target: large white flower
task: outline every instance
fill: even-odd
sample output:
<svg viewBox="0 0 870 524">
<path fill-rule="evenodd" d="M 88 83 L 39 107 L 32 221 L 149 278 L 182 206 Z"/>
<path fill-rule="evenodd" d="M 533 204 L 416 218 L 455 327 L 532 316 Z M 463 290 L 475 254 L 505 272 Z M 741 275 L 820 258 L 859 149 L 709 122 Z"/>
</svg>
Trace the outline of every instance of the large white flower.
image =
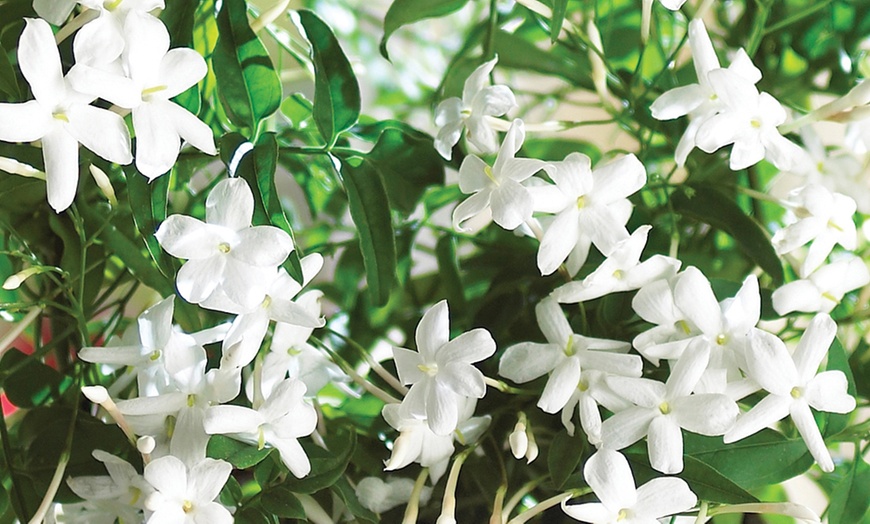
<svg viewBox="0 0 870 524">
<path fill-rule="evenodd" d="M 18 60 L 23 74 L 31 87 L 35 100 L 14 104 L 0 103 L 0 140 L 18 142 L 41 140 L 45 165 L 48 202 L 57 213 L 64 210 L 74 201 L 79 175 L 79 143 L 108 161 L 120 164 L 129 164 L 132 160 L 129 134 L 122 118 L 113 112 L 89 105 L 96 97 L 83 94 L 73 88 L 63 74 L 60 57 L 51 28 L 48 23 L 40 19 L 25 19 L 26 25 L 19 41 Z"/>
<path fill-rule="evenodd" d="M 306 476 L 311 470 L 310 462 L 304 450 L 297 439 L 312 434 L 317 426 L 317 414 L 314 408 L 304 401 L 305 386 L 300 380 L 288 379 L 277 384 L 262 404 L 251 409 L 242 406 L 230 405 L 213 406 L 206 410 L 203 425 L 205 432 L 209 434 L 225 434 L 242 441 L 257 445 L 261 450 L 266 444 L 279 450 L 282 461 L 298 479 Z"/>
<path fill-rule="evenodd" d="M 236 304 L 249 311 L 262 303 L 273 281 L 277 276 L 277 269 L 293 249 L 292 239 L 285 231 L 273 226 L 251 226 L 254 204 L 253 195 L 246 181 L 238 178 L 228 178 L 218 183 L 206 199 L 206 222 L 184 215 L 171 215 L 160 226 L 155 235 L 162 248 L 175 257 L 188 260 L 178 273 L 176 283 L 180 296 L 192 303 L 202 303 L 218 289 Z"/>
<path fill-rule="evenodd" d="M 833 370 L 818 373 L 818 368 L 836 335 L 836 325 L 828 314 L 819 314 L 814 317 L 792 355 L 781 340 L 774 335 L 760 331 L 754 333 L 750 340 L 752 350 L 746 354 L 748 367 L 746 372 L 770 394 L 738 419 L 734 426 L 724 437 L 725 443 L 735 442 L 753 434 L 789 415 L 812 455 L 823 471 L 830 472 L 834 470 L 834 465 L 811 411 L 811 407 L 819 411 L 838 413 L 847 413 L 856 408 L 856 400 L 847 393 L 847 379 L 843 371 Z"/>
<path fill-rule="evenodd" d="M 602 423 L 601 434 L 602 446 L 611 449 L 623 449 L 647 435 L 648 451 L 651 465 L 654 469 L 669 474 L 683 471 L 683 448 L 682 429 L 709 436 L 722 435 L 732 427 L 739 411 L 735 402 L 723 394 L 691 394 L 706 369 L 711 350 L 701 341 L 696 341 L 687 350 L 674 366 L 665 385 L 650 379 L 609 376 L 605 380 L 612 389 L 635 405 L 614 415 Z"/>
<path fill-rule="evenodd" d="M 857 245 L 857 230 L 852 218 L 858 206 L 853 198 L 839 193 L 833 193 L 819 184 L 809 184 L 794 191 L 786 203 L 797 219 L 794 223 L 775 232 L 772 241 L 778 255 L 789 253 L 806 244 L 811 242 L 809 250 L 800 270 L 800 275 L 804 278 L 821 266 L 837 243 L 847 250 L 854 250 Z"/>
<path fill-rule="evenodd" d="M 205 61 L 195 50 L 183 48 L 169 49 L 170 39 L 168 31 L 161 21 L 147 14 L 132 12 L 127 15 L 124 27 L 128 42 L 122 56 L 129 76 L 123 76 L 82 63 L 77 64 L 70 73 L 71 83 L 78 89 L 109 101 L 121 107 L 132 109 L 132 119 L 136 137 L 136 168 L 151 180 L 169 171 L 176 162 L 183 139 L 207 154 L 217 154 L 211 128 L 194 115 L 170 100 L 201 80 L 209 70 Z"/>
<path fill-rule="evenodd" d="M 397 347 L 392 348 L 399 377 L 403 384 L 412 385 L 401 405 L 403 410 L 402 415 L 427 420 L 428 425 L 435 434 L 448 436 L 457 426 L 463 401 L 468 398 L 482 398 L 486 391 L 483 374 L 471 364 L 487 358 L 495 353 L 496 345 L 490 333 L 484 328 L 475 329 L 450 340 L 448 303 L 442 299 L 425 313 L 416 330 L 417 352 Z"/>
<path fill-rule="evenodd" d="M 561 192 L 562 208 L 543 235 L 537 257 L 538 267 L 544 275 L 552 273 L 568 258 L 568 274 L 575 275 L 585 262 L 590 243 L 606 256 L 614 250 L 618 243 L 630 237 L 625 225 L 630 215 L 632 207 L 627 197 L 642 188 L 647 180 L 644 167 L 634 155 L 627 155 L 591 170 L 591 159 L 579 153 L 571 153 L 562 162 L 552 163 L 544 168 Z"/>
<path fill-rule="evenodd" d="M 567 505 L 567 501 L 563 501 L 562 508 L 565 513 L 574 518 L 592 524 L 658 524 L 660 518 L 679 513 L 691 509 L 697 502 L 697 498 L 684 480 L 674 477 L 655 478 L 636 489 L 631 470 L 625 457 L 616 451 L 601 449 L 589 458 L 584 468 L 584 478 L 600 501 L 599 503 L 588 503 L 577 505 Z"/>
<path fill-rule="evenodd" d="M 507 348 L 499 363 L 499 374 L 518 383 L 528 382 L 545 374 L 551 374 L 537 405 L 547 413 L 556 413 L 566 405 L 581 381 L 581 370 L 593 369 L 626 376 L 641 377 L 642 362 L 639 356 L 623 354 L 631 348 L 626 342 L 585 337 L 574 333 L 558 303 L 553 298 L 545 298 L 535 307 L 538 323 L 548 342 L 544 344 L 529 342 L 521 343 Z"/>
<path fill-rule="evenodd" d="M 156 19 L 147 14 L 151 11 L 164 8 L 164 0 L 77 0 L 80 5 L 97 12 L 97 18 L 87 23 L 77 32 L 74 42 L 74 53 L 78 61 L 92 65 L 100 65 L 109 64 L 120 57 L 126 46 L 125 23 L 131 13 Z"/>
<path fill-rule="evenodd" d="M 452 159 L 452 148 L 460 139 L 463 126 L 467 128 L 467 140 L 482 153 L 493 153 L 498 148 L 497 135 L 487 118 L 500 116 L 516 106 L 516 100 L 510 88 L 504 85 L 488 86 L 489 77 L 497 61 L 497 57 L 480 66 L 469 76 L 464 85 L 462 98 L 453 97 L 441 102 L 436 109 L 435 122 L 440 128 L 435 138 L 434 144 L 437 151 L 447 160 Z"/>
<path fill-rule="evenodd" d="M 462 192 L 471 196 L 457 206 L 453 214 L 453 227 L 458 230 L 463 230 L 462 224 L 467 220 L 487 210 L 491 210 L 493 220 L 504 229 L 513 230 L 531 217 L 533 209 L 533 200 L 527 188 L 520 184 L 548 164 L 540 160 L 514 157 L 522 145 L 525 135 L 523 122 L 517 118 L 512 124 L 501 146 L 495 164 L 491 167 L 480 158 L 474 155 L 467 156 L 460 167 L 459 178 L 459 186 Z"/>
<path fill-rule="evenodd" d="M 772 295 L 773 307 L 778 314 L 783 315 L 796 311 L 807 312 L 830 312 L 838 305 L 847 292 L 866 286 L 870 281 L 870 273 L 865 262 L 859 257 L 851 256 L 833 262 L 818 269 L 807 278 L 790 282 L 775 290 Z"/>
<path fill-rule="evenodd" d="M 232 471 L 232 465 L 225 461 L 206 458 L 189 468 L 180 460 L 173 456 L 165 456 L 151 462 L 144 467 L 144 478 L 155 488 L 155 493 L 151 494 L 146 501 L 146 508 L 153 512 L 146 523 L 153 524 L 194 524 L 207 522 L 211 524 L 229 524 L 233 522 L 233 517 L 225 507 L 215 501 Z"/>
</svg>

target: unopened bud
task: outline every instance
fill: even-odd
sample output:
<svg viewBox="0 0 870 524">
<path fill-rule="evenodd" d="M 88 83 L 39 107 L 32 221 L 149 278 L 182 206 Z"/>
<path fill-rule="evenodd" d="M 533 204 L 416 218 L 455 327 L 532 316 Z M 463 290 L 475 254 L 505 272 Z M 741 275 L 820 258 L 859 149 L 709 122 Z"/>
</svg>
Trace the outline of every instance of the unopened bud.
<svg viewBox="0 0 870 524">
<path fill-rule="evenodd" d="M 89 170 L 94 180 L 101 191 L 107 199 L 112 207 L 117 207 L 118 203 L 113 187 L 106 173 L 96 166 L 91 163 Z"/>
<path fill-rule="evenodd" d="M 5 157 L 0 157 L 0 170 L 17 175 L 45 180 L 46 176 L 44 172 L 38 170 L 29 165 L 14 159 Z"/>
<path fill-rule="evenodd" d="M 519 420 L 509 438 L 509 442 L 512 453 L 516 459 L 524 458 L 528 450 L 528 445 L 529 443 L 525 424 Z"/>
<path fill-rule="evenodd" d="M 151 454 L 156 446 L 156 442 L 154 438 L 146 435 L 138 438 L 136 444 L 137 449 L 141 454 L 146 455 Z"/>
<path fill-rule="evenodd" d="M 12 275 L 5 280 L 2 287 L 7 290 L 14 290 L 19 288 L 23 283 L 27 279 L 34 275 L 47 271 L 49 268 L 42 266 L 37 266 L 33 267 L 30 267 Z"/>
<path fill-rule="evenodd" d="M 530 440 L 527 451 L 525 454 L 526 459 L 528 464 L 532 463 L 538 456 L 539 452 L 539 449 L 533 437 L 529 431 Z"/>
<path fill-rule="evenodd" d="M 98 385 L 99 386 L 85 386 L 81 388 L 82 393 L 92 402 L 96 404 L 103 404 L 109 400 L 109 394 L 106 388 Z"/>
</svg>

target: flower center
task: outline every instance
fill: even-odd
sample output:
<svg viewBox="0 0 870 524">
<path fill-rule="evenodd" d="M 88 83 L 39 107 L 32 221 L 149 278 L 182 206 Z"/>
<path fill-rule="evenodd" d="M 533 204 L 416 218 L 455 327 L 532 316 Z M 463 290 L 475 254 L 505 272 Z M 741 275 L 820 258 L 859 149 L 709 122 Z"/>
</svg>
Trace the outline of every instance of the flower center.
<svg viewBox="0 0 870 524">
<path fill-rule="evenodd" d="M 267 294 L 261 304 L 262 309 L 269 309 L 271 305 L 272 301 L 271 297 Z"/>
<path fill-rule="evenodd" d="M 803 393 L 802 389 L 799 387 L 793 387 L 791 391 L 790 390 L 790 394 L 793 398 L 797 399 L 802 397 Z"/>
<path fill-rule="evenodd" d="M 564 354 L 569 357 L 573 356 L 576 352 L 573 346 L 574 345 L 574 341 L 573 336 L 569 336 L 568 340 L 564 349 Z"/>
<path fill-rule="evenodd" d="M 57 120 L 67 123 L 69 123 L 69 120 L 65 112 L 61 110 L 59 110 L 52 113 L 52 117 Z"/>
<path fill-rule="evenodd" d="M 195 405 L 197 396 L 194 394 L 189 394 L 187 397 L 187 403 L 188 407 L 192 407 Z"/>
<path fill-rule="evenodd" d="M 668 403 L 669 402 L 662 402 L 658 407 L 661 413 L 665 415 L 669 414 L 671 412 L 671 408 Z"/>
<path fill-rule="evenodd" d="M 588 381 L 583 380 L 581 379 L 578 383 L 577 389 L 582 392 L 588 391 L 589 387 Z"/>
<path fill-rule="evenodd" d="M 619 510 L 616 520 L 621 521 L 625 520 L 630 517 L 631 513 L 629 509 L 625 508 Z"/>
<path fill-rule="evenodd" d="M 494 174 L 492 169 L 490 166 L 486 165 L 484 168 L 484 172 L 487 177 L 495 184 L 497 185 L 500 183 L 495 179 Z"/>
<path fill-rule="evenodd" d="M 832 220 L 829 220 L 827 224 L 828 227 L 836 230 L 840 232 L 843 232 L 844 230 Z"/>
<path fill-rule="evenodd" d="M 188 500 L 184 500 L 182 505 L 182 509 L 185 514 L 190 513 L 192 512 L 194 507 L 192 502 Z"/>
<path fill-rule="evenodd" d="M 624 276 L 624 272 L 620 269 L 618 269 L 613 272 L 612 276 L 617 280 L 622 280 Z"/>
<path fill-rule="evenodd" d="M 128 504 L 132 506 L 137 503 L 142 493 L 140 489 L 133 486 L 129 486 L 128 490 L 131 495 L 131 499 Z"/>
<path fill-rule="evenodd" d="M 144 101 L 148 101 L 153 97 L 151 96 L 155 94 L 168 89 L 168 86 L 164 85 L 156 85 L 158 86 L 153 86 L 142 90 L 141 96 Z"/>
<path fill-rule="evenodd" d="M 461 118 L 465 119 L 469 118 L 472 114 L 472 110 L 468 108 L 463 108 L 460 113 Z"/>
<path fill-rule="evenodd" d="M 161 356 L 161 351 L 159 350 L 155 350 L 149 355 L 149 360 L 153 361 L 157 361 Z"/>
<path fill-rule="evenodd" d="M 577 207 L 578 209 L 582 209 L 585 207 L 586 203 L 586 195 L 583 195 L 577 198 Z"/>
<path fill-rule="evenodd" d="M 174 433 L 176 422 L 176 416 L 171 415 L 166 418 L 164 423 L 165 431 L 167 438 L 171 439 Z"/>
<path fill-rule="evenodd" d="M 718 100 L 718 96 L 716 93 L 712 93 L 709 98 L 710 101 L 714 101 Z"/>
<path fill-rule="evenodd" d="M 124 0 L 107 0 L 103 2 L 103 6 L 105 10 L 111 11 L 115 10 L 123 1 Z"/>
<path fill-rule="evenodd" d="M 727 343 L 728 339 L 727 335 L 723 333 L 719 333 L 721 334 L 718 334 L 715 340 L 717 345 L 721 346 Z"/>
<path fill-rule="evenodd" d="M 418 364 L 418 369 L 429 376 L 435 376 L 438 371 L 438 365 L 435 363 L 431 364 Z"/>
<path fill-rule="evenodd" d="M 258 450 L 260 450 L 264 449 L 265 445 L 265 438 L 264 431 L 262 425 L 258 427 Z"/>
<path fill-rule="evenodd" d="M 300 354 L 301 354 L 302 351 L 293 347 L 292 347 L 287 350 L 288 355 L 292 356 L 296 356 Z"/>
<path fill-rule="evenodd" d="M 224 254 L 228 254 L 231 250 L 231 246 L 227 243 L 223 242 L 217 245 L 219 251 Z"/>
<path fill-rule="evenodd" d="M 829 292 L 823 292 L 821 296 L 826 299 L 836 303 L 840 302 L 839 301 L 836 297 Z"/>
<path fill-rule="evenodd" d="M 677 327 L 681 329 L 686 335 L 690 334 L 691 330 L 689 325 L 688 324 L 685 320 L 680 320 L 675 323 L 675 327 Z"/>
<path fill-rule="evenodd" d="M 757 119 L 751 119 L 750 122 L 751 127 L 755 128 L 757 129 L 761 127 L 761 121 Z"/>
<path fill-rule="evenodd" d="M 812 214 L 807 208 L 803 206 L 798 206 L 800 207 L 795 208 L 793 212 L 796 217 L 801 219 L 810 217 Z"/>
</svg>

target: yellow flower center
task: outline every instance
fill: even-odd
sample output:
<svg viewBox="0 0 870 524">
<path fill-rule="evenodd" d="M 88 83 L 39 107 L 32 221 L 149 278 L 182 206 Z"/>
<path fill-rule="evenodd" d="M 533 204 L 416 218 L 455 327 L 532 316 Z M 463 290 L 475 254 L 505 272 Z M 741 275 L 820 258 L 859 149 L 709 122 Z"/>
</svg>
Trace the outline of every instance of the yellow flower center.
<svg viewBox="0 0 870 524">
<path fill-rule="evenodd" d="M 265 437 L 263 429 L 262 426 L 258 427 L 258 450 L 260 450 L 264 449 L 265 445 Z"/>
<path fill-rule="evenodd" d="M 188 500 L 184 500 L 182 507 L 183 512 L 187 514 L 192 512 L 194 507 L 192 502 Z"/>
<path fill-rule="evenodd" d="M 715 340 L 717 345 L 722 345 L 726 344 L 728 339 L 726 334 L 722 333 L 720 333 L 716 338 Z"/>
<path fill-rule="evenodd" d="M 826 299 L 836 303 L 840 301 L 833 295 L 829 292 L 823 292 L 821 296 Z"/>
<path fill-rule="evenodd" d="M 52 113 L 52 117 L 57 120 L 67 123 L 69 123 L 69 120 L 65 112 L 61 111 L 56 111 Z"/>
<path fill-rule="evenodd" d="M 149 360 L 153 361 L 157 361 L 161 356 L 161 351 L 159 350 L 154 350 L 149 356 Z"/>
<path fill-rule="evenodd" d="M 270 296 L 268 295 L 267 294 L 261 304 L 262 309 L 267 309 L 271 306 L 272 300 Z"/>
<path fill-rule="evenodd" d="M 417 366 L 419 370 L 426 374 L 430 376 L 435 376 L 438 371 L 438 365 L 434 363 L 430 365 L 424 364 L 420 364 Z"/>
<path fill-rule="evenodd" d="M 585 207 L 586 203 L 586 197 L 587 196 L 583 195 L 577 198 L 577 207 L 578 209 L 582 209 Z"/>
<path fill-rule="evenodd" d="M 753 119 L 749 121 L 751 126 L 752 127 L 757 129 L 760 128 L 762 124 L 760 123 L 762 122 L 757 119 Z"/>
<path fill-rule="evenodd" d="M 569 357 L 573 356 L 576 352 L 574 348 L 573 349 L 574 341 L 573 336 L 569 336 L 568 340 L 564 349 L 564 354 Z"/>
<path fill-rule="evenodd" d="M 627 509 L 622 509 L 618 512 L 616 521 L 622 521 L 628 518 L 631 512 Z"/>
<path fill-rule="evenodd" d="M 681 329 L 686 335 L 690 334 L 691 330 L 689 325 L 688 324 L 685 320 L 678 320 L 675 325 Z"/>
<path fill-rule="evenodd" d="M 577 387 L 579 391 L 584 392 L 588 390 L 589 386 L 588 382 L 584 380 L 580 380 Z"/>
<path fill-rule="evenodd" d="M 153 86 L 142 90 L 141 94 L 141 98 L 145 101 L 149 101 L 153 95 L 169 88 L 165 85 L 156 85 L 158 86 Z"/>
<path fill-rule="evenodd" d="M 103 6 L 105 10 L 111 11 L 115 10 L 123 1 L 124 0 L 107 0 L 103 2 Z"/>
<path fill-rule="evenodd" d="M 487 177 L 495 184 L 498 185 L 498 181 L 495 179 L 493 171 L 491 167 L 492 166 L 486 165 L 484 168 L 484 172 Z"/>
<path fill-rule="evenodd" d="M 803 393 L 801 388 L 797 387 L 793 387 L 790 393 L 791 396 L 796 399 L 802 397 Z"/>
<path fill-rule="evenodd" d="M 667 402 L 663 402 L 659 405 L 659 409 L 662 414 L 666 415 L 670 413 L 671 409 L 668 403 Z"/>
<path fill-rule="evenodd" d="M 292 347 L 287 350 L 288 355 L 292 356 L 296 356 L 300 354 L 301 354 L 302 351 L 298 349 Z"/>
<path fill-rule="evenodd" d="M 228 243 L 224 242 L 223 242 L 218 245 L 218 250 L 222 253 L 226 254 L 230 252 L 231 251 L 231 247 Z"/>
<path fill-rule="evenodd" d="M 192 407 L 195 405 L 196 401 L 196 395 L 194 394 L 189 394 L 187 397 L 187 403 L 188 407 Z"/>
<path fill-rule="evenodd" d="M 622 280 L 624 276 L 624 272 L 622 270 L 618 269 L 613 272 L 612 276 L 616 279 L 618 280 Z"/>
</svg>

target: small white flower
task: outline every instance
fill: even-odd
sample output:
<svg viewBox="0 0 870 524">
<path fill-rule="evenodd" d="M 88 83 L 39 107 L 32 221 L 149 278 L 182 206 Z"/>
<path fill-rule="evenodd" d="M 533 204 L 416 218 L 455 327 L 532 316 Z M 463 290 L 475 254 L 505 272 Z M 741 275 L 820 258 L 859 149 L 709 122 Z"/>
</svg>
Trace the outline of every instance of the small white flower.
<svg viewBox="0 0 870 524">
<path fill-rule="evenodd" d="M 188 260 L 178 273 L 176 284 L 180 295 L 189 302 L 198 304 L 204 301 L 218 289 L 232 301 L 248 311 L 262 303 L 277 273 L 277 269 L 293 249 L 292 239 L 285 231 L 273 226 L 251 226 L 254 204 L 253 195 L 245 179 L 229 178 L 218 183 L 206 199 L 206 222 L 184 215 L 171 215 L 160 226 L 155 235 L 162 248 L 175 257 Z"/>
<path fill-rule="evenodd" d="M 453 227 L 458 230 L 465 230 L 462 226 L 465 221 L 487 210 L 491 210 L 493 220 L 502 227 L 508 230 L 515 229 L 531 217 L 533 210 L 533 200 L 527 188 L 520 184 L 546 165 L 543 161 L 526 158 L 514 158 L 521 147 L 525 137 L 523 121 L 516 119 L 512 124 L 499 151 L 496 161 L 492 168 L 480 158 L 474 155 L 467 156 L 460 167 L 459 176 L 459 186 L 462 192 L 472 195 L 457 206 L 453 214 Z"/>
<path fill-rule="evenodd" d="M 697 498 L 684 480 L 674 477 L 655 478 L 636 489 L 631 470 L 625 457 L 616 451 L 601 449 L 589 458 L 584 468 L 584 478 L 600 501 L 599 503 L 589 503 L 577 505 L 567 505 L 567 500 L 562 502 L 562 508 L 565 513 L 574 518 L 592 524 L 650 524 L 657 523 L 658 519 L 688 510 L 697 503 Z"/>
<path fill-rule="evenodd" d="M 436 109 L 436 124 L 440 127 L 434 142 L 436 150 L 447 160 L 452 159 L 452 148 L 460 139 L 463 126 L 467 128 L 467 140 L 482 153 L 494 153 L 498 147 L 496 132 L 488 121 L 488 117 L 502 116 L 517 105 L 515 98 L 510 88 L 504 85 L 487 86 L 490 75 L 497 61 L 497 57 L 480 66 L 469 76 L 464 85 L 462 99 L 454 97 L 441 102 Z"/>
<path fill-rule="evenodd" d="M 144 502 L 153 490 L 151 487 L 132 465 L 122 459 L 101 450 L 95 450 L 91 453 L 95 459 L 103 463 L 110 476 L 84 476 L 67 478 L 67 484 L 74 493 L 86 501 L 94 503 L 100 509 L 123 521 L 133 522 L 141 521 L 142 517 L 141 511 L 144 507 Z"/>
<path fill-rule="evenodd" d="M 120 57 L 126 46 L 126 40 L 125 23 L 133 12 L 139 16 L 148 16 L 157 21 L 147 13 L 156 9 L 161 9 L 165 8 L 163 0 L 78 0 L 79 4 L 98 13 L 97 18 L 89 22 L 79 29 L 74 40 L 74 51 L 77 61 L 94 65 L 109 64 Z"/>
<path fill-rule="evenodd" d="M 263 403 L 251 409 L 242 406 L 230 405 L 212 406 L 206 410 L 203 426 L 207 434 L 225 434 L 242 441 L 257 445 L 261 450 L 266 444 L 277 449 L 283 462 L 297 478 L 302 478 L 310 472 L 311 466 L 307 456 L 297 439 L 312 434 L 317 426 L 317 414 L 314 408 L 304 401 L 305 386 L 300 380 L 288 379 L 277 384 Z"/>
<path fill-rule="evenodd" d="M 450 341 L 448 302 L 442 300 L 427 311 L 418 325 L 416 333 L 417 352 L 397 347 L 392 348 L 399 377 L 403 384 L 412 385 L 401 405 L 403 417 L 411 416 L 418 419 L 426 419 L 429 428 L 437 435 L 448 435 L 455 430 L 460 420 L 460 409 L 467 398 L 483 398 L 486 390 L 483 374 L 471 364 L 485 359 L 494 354 L 496 349 L 495 341 L 486 329 L 480 328 L 464 333 Z"/>
<path fill-rule="evenodd" d="M 222 460 L 206 458 L 189 468 L 180 460 L 173 456 L 166 456 L 152 461 L 144 467 L 144 478 L 157 490 L 146 499 L 146 508 L 153 512 L 147 522 L 149 524 L 175 523 L 182 524 L 195 524 L 205 522 L 217 524 L 229 524 L 233 522 L 233 517 L 225 507 L 215 501 L 232 471 L 232 465 Z"/>
<path fill-rule="evenodd" d="M 680 261 L 663 255 L 656 255 L 641 263 L 640 257 L 645 246 L 651 225 L 644 225 L 635 230 L 628 238 L 620 242 L 596 270 L 581 281 L 569 282 L 554 290 L 551 296 L 561 303 L 577 303 L 591 300 L 613 293 L 637 289 L 653 281 L 673 276 L 679 269 Z"/>
<path fill-rule="evenodd" d="M 647 180 L 644 167 L 634 155 L 628 155 L 591 170 L 591 162 L 588 156 L 572 152 L 564 161 L 550 164 L 545 169 L 560 191 L 564 205 L 543 235 L 537 257 L 538 267 L 544 275 L 552 273 L 568 258 L 568 274 L 575 275 L 585 262 L 590 243 L 606 256 L 611 253 L 619 242 L 630 237 L 625 225 L 631 213 L 632 206 L 627 197 L 642 188 Z"/>
<path fill-rule="evenodd" d="M 778 315 L 786 315 L 794 311 L 827 313 L 833 310 L 840 302 L 847 292 L 863 287 L 870 283 L 870 273 L 865 262 L 859 257 L 851 256 L 833 262 L 818 269 L 807 278 L 790 282 L 775 290 L 772 296 L 773 306 Z"/>
<path fill-rule="evenodd" d="M 794 223 L 775 232 L 772 241 L 778 255 L 789 253 L 806 244 L 811 242 L 809 250 L 800 270 L 801 277 L 806 277 L 822 265 L 837 243 L 847 250 L 854 250 L 857 245 L 857 231 L 853 219 L 857 206 L 854 198 L 838 193 L 833 193 L 819 184 L 809 184 L 794 191 L 786 203 L 798 220 Z"/>
<path fill-rule="evenodd" d="M 406 477 L 390 477 L 385 480 L 375 477 L 365 477 L 358 482 L 355 492 L 361 504 L 375 513 L 383 513 L 408 502 L 413 491 L 414 485 L 414 480 Z M 420 502 L 425 505 L 431 496 L 432 488 L 425 485 L 420 496 Z"/>
<path fill-rule="evenodd" d="M 753 334 L 750 340 L 752 350 L 747 353 L 747 373 L 769 394 L 751 409 L 739 417 L 735 425 L 724 437 L 725 443 L 737 442 L 786 417 L 790 416 L 812 455 L 823 471 L 830 472 L 834 470 L 833 462 L 811 412 L 811 407 L 819 411 L 838 413 L 848 413 L 855 409 L 857 401 L 847 393 L 847 379 L 843 371 L 833 370 L 817 373 L 819 366 L 836 335 L 836 325 L 828 314 L 820 314 L 815 316 L 802 337 L 793 355 L 790 355 L 784 343 L 774 335 L 760 331 Z"/>
<path fill-rule="evenodd" d="M 83 94 L 71 86 L 68 77 L 64 77 L 60 57 L 51 27 L 42 19 L 25 19 L 26 24 L 19 41 L 18 60 L 23 75 L 30 85 L 35 100 L 22 103 L 0 103 L 0 140 L 22 142 L 41 140 L 45 165 L 48 202 L 57 213 L 68 208 L 74 200 L 79 176 L 79 162 L 78 149 L 79 143 L 108 161 L 125 165 L 131 163 L 130 137 L 123 119 L 117 113 L 89 105 L 96 97 Z"/>
</svg>

